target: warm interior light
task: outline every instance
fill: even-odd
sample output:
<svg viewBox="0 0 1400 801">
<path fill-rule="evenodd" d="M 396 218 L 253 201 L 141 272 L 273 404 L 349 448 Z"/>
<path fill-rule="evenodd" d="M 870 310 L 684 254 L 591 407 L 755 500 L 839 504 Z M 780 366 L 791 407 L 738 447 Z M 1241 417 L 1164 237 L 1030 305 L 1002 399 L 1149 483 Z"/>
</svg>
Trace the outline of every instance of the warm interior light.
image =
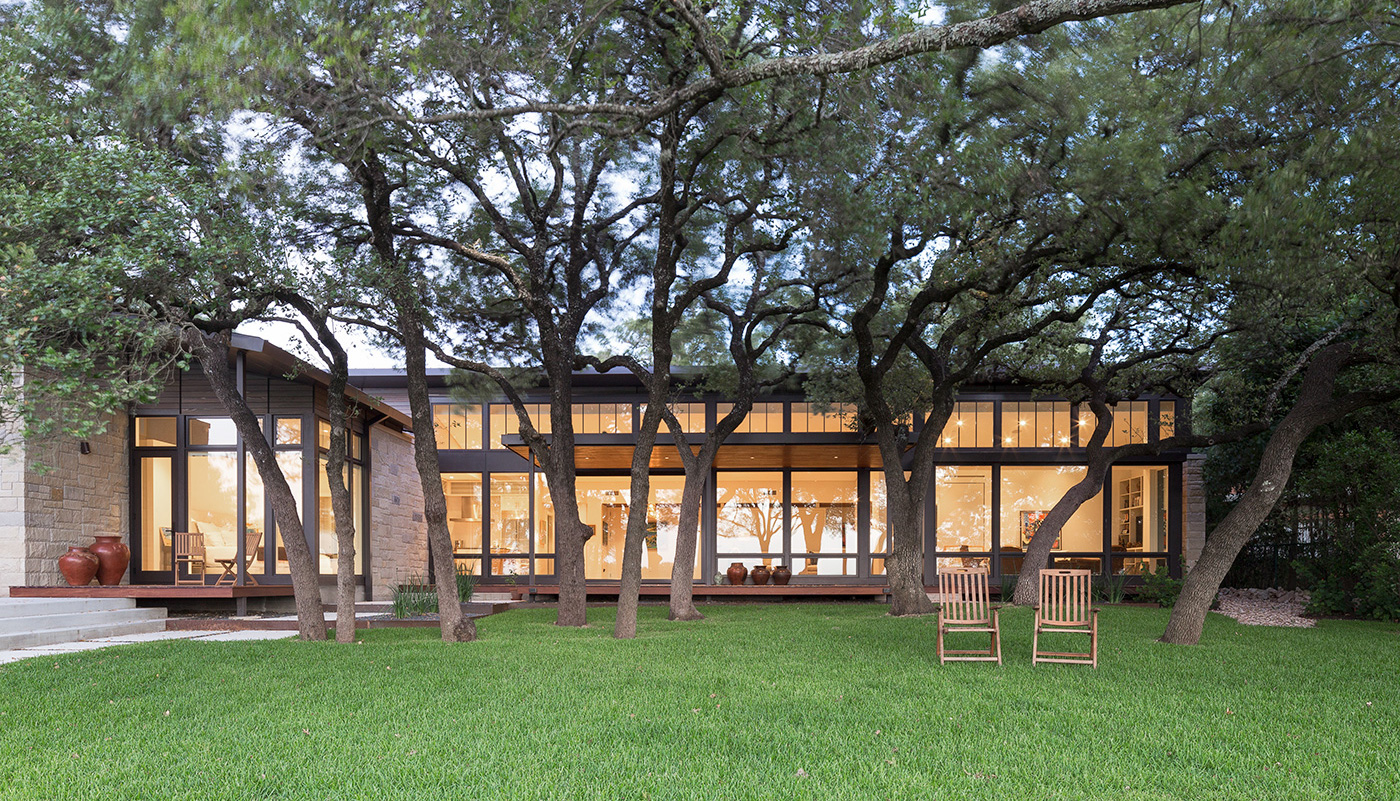
<svg viewBox="0 0 1400 801">
<path fill-rule="evenodd" d="M 952 440 L 951 437 L 945 437 L 944 440 L 945 444 L 951 443 Z"/>
<path fill-rule="evenodd" d="M 1017 422 L 1019 426 L 1023 426 L 1027 423 L 1026 422 L 1025 420 L 1021 420 Z"/>
<path fill-rule="evenodd" d="M 963 420 L 959 420 L 955 423 L 959 426 L 963 426 L 964 425 L 964 421 Z"/>
</svg>

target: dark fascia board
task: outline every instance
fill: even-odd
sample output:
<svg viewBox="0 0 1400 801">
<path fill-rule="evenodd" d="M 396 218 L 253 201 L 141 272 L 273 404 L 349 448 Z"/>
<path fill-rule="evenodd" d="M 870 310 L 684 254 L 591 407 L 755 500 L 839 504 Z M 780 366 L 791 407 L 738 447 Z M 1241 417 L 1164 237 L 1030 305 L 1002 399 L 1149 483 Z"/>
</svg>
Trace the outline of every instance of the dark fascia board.
<svg viewBox="0 0 1400 801">
<path fill-rule="evenodd" d="M 258 337 L 245 334 L 234 334 L 230 340 L 230 357 L 241 351 L 247 355 L 247 365 L 256 372 L 276 376 L 289 376 L 291 380 L 323 387 L 329 387 L 330 377 L 327 372 L 280 348 Z M 412 431 L 412 421 L 409 416 L 361 389 L 352 379 L 345 395 L 356 403 L 382 415 L 383 419 L 390 420 L 406 431 Z"/>
</svg>

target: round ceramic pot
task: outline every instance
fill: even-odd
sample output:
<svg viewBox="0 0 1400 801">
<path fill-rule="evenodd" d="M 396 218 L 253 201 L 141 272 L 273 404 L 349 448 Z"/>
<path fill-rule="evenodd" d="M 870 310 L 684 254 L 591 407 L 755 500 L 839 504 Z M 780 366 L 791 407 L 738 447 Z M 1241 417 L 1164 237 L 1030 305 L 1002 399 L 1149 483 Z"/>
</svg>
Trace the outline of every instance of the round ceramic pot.
<svg viewBox="0 0 1400 801">
<path fill-rule="evenodd" d="M 69 548 L 68 552 L 58 559 L 59 570 L 65 579 L 72 586 L 85 586 L 89 584 L 97 573 L 99 568 L 99 558 L 86 547 L 76 546 Z"/>
<path fill-rule="evenodd" d="M 754 585 L 766 585 L 771 575 L 770 569 L 764 565 L 760 564 L 753 567 L 750 572 Z"/>
<path fill-rule="evenodd" d="M 791 569 L 786 565 L 779 565 L 772 570 L 772 580 L 775 585 L 787 585 L 791 578 Z"/>
<path fill-rule="evenodd" d="M 734 562 L 729 567 L 726 572 L 730 585 L 742 585 L 748 573 L 747 569 L 742 563 Z"/>
<path fill-rule="evenodd" d="M 130 558 L 130 550 L 120 537 L 115 535 L 95 536 L 96 543 L 88 548 L 99 560 L 97 576 L 100 585 L 115 585 L 119 584 L 129 564 Z"/>
</svg>

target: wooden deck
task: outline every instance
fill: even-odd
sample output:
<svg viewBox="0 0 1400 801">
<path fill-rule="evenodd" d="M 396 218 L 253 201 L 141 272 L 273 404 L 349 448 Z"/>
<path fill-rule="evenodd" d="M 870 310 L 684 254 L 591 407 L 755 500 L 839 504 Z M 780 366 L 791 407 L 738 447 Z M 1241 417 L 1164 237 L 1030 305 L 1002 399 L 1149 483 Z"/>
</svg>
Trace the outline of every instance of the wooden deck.
<svg viewBox="0 0 1400 801">
<path fill-rule="evenodd" d="M 64 586 L 10 586 L 10 596 L 16 598 L 89 598 L 226 599 L 276 597 L 293 597 L 292 585 L 257 585 L 239 586 L 227 585 L 115 585 L 104 586 L 92 585 L 80 587 Z"/>
</svg>

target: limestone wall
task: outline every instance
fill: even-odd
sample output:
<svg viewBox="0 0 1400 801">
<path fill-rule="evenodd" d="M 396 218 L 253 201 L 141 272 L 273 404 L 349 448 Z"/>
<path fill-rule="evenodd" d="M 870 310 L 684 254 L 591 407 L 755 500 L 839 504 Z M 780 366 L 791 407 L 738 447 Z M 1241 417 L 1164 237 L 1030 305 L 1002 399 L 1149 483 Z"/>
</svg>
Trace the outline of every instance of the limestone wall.
<svg viewBox="0 0 1400 801">
<path fill-rule="evenodd" d="M 9 596 L 9 586 L 24 584 L 25 560 L 24 515 L 25 504 L 24 481 L 24 466 L 25 443 L 17 438 L 0 436 L 0 445 L 9 444 L 9 453 L 0 454 L 0 597 Z"/>
<path fill-rule="evenodd" d="M 1201 554 L 1205 542 L 1206 530 L 1206 501 L 1204 490 L 1203 472 L 1205 461 L 1204 454 L 1191 454 L 1184 465 L 1183 477 L 1184 493 L 1183 554 L 1188 569 L 1193 566 Z"/>
<path fill-rule="evenodd" d="M 129 517 L 128 486 L 129 472 L 128 433 L 129 419 L 123 415 L 109 419 L 106 432 L 89 440 L 90 454 L 80 454 L 80 443 L 69 436 L 28 443 L 24 473 L 24 556 L 23 583 L 29 585 L 53 585 L 63 583 L 56 560 L 73 545 L 92 545 L 95 535 L 118 534 L 129 544 Z"/>
<path fill-rule="evenodd" d="M 371 519 L 369 536 L 372 600 L 392 600 L 392 588 L 413 578 L 426 579 L 428 560 L 426 524 L 423 517 L 423 499 L 420 481 L 415 465 L 411 437 L 374 425 L 370 432 L 371 467 L 370 476 Z"/>
</svg>

